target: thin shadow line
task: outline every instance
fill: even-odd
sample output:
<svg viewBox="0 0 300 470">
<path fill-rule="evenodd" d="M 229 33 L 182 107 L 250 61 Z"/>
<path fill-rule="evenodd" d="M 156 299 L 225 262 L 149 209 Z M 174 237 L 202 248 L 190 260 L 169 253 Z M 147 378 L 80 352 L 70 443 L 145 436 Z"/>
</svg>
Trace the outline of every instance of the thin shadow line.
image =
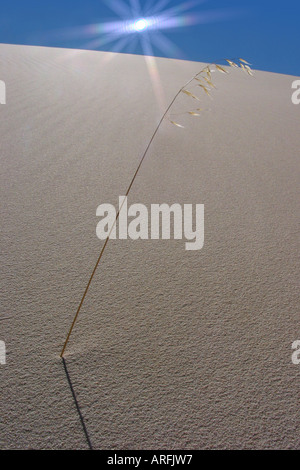
<svg viewBox="0 0 300 470">
<path fill-rule="evenodd" d="M 72 383 L 70 378 L 65 359 L 63 357 L 62 360 L 64 368 L 68 382 L 76 407 L 81 423 L 87 442 L 90 450 L 94 450 L 93 449 L 83 417 L 76 396 Z"/>
</svg>

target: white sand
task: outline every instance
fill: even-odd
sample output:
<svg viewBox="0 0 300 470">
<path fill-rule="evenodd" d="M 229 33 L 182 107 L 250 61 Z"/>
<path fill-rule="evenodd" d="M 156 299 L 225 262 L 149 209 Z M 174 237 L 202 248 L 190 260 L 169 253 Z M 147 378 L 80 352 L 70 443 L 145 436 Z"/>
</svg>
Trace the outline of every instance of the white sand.
<svg viewBox="0 0 300 470">
<path fill-rule="evenodd" d="M 253 78 L 233 69 L 230 76 L 216 75 L 218 87 L 212 102 L 204 98 L 206 110 L 201 118 L 183 118 L 185 131 L 164 123 L 132 189 L 130 203 L 205 203 L 205 246 L 200 252 L 185 252 L 183 241 L 110 241 L 87 298 L 66 353 L 67 365 L 93 447 L 100 449 L 300 448 L 299 367 L 291 364 L 292 342 L 299 338 L 298 251 L 300 108 L 291 103 L 293 77 L 260 72 Z M 0 107 L 1 190 L 2 210 L 2 304 L 0 314 L 0 340 L 7 342 L 7 366 L 0 366 L 0 448 L 5 449 L 86 449 L 87 445 L 59 354 L 85 285 L 102 246 L 95 233 L 97 205 L 106 202 L 114 203 L 124 193 L 161 114 L 143 57 L 115 54 L 112 61 L 107 53 L 0 45 L 0 78 L 7 84 L 7 104 Z M 156 59 L 167 103 L 187 80 L 201 68 L 201 64 L 170 60 Z M 194 106 L 194 101 L 182 96 L 174 108 L 178 112 Z"/>
</svg>

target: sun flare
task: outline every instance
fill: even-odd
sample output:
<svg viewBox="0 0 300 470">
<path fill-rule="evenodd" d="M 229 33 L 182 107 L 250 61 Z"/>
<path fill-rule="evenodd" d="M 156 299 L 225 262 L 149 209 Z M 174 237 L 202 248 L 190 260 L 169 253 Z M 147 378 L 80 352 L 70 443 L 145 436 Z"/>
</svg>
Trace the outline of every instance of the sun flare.
<svg viewBox="0 0 300 470">
<path fill-rule="evenodd" d="M 146 19 L 142 18 L 133 23 L 133 29 L 138 32 L 145 30 L 149 26 L 149 22 Z"/>
</svg>

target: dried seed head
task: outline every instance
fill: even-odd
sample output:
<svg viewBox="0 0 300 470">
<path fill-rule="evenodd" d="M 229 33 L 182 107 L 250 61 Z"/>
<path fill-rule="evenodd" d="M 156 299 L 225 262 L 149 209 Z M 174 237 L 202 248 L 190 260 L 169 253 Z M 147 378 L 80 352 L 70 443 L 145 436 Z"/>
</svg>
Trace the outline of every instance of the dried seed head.
<svg viewBox="0 0 300 470">
<path fill-rule="evenodd" d="M 250 63 L 245 60 L 240 58 L 239 61 L 245 63 L 243 64 L 252 65 Z"/>
<path fill-rule="evenodd" d="M 221 73 L 228 74 L 229 72 L 219 65 L 217 64 L 215 64 L 215 65 L 218 71 L 219 70 Z"/>
<path fill-rule="evenodd" d="M 239 66 L 234 62 L 230 60 L 226 59 L 226 60 L 229 64 L 231 67 L 235 67 L 238 68 Z"/>
<path fill-rule="evenodd" d="M 182 126 L 182 125 L 175 122 L 171 120 L 170 121 L 171 123 L 176 126 L 180 128 L 184 128 L 184 126 Z"/>
<path fill-rule="evenodd" d="M 182 90 L 182 92 L 196 100 L 200 101 L 200 99 L 196 96 L 187 90 Z"/>
</svg>

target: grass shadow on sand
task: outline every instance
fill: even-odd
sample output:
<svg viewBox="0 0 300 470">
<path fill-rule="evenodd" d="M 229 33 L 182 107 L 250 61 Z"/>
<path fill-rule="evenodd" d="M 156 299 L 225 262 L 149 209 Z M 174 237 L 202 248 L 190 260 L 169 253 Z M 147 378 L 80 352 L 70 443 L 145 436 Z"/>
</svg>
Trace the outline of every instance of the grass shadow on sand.
<svg viewBox="0 0 300 470">
<path fill-rule="evenodd" d="M 76 407 L 80 420 L 86 439 L 88 445 L 90 450 L 93 450 L 92 444 L 87 430 L 83 416 L 81 412 L 79 404 L 76 397 L 75 391 L 72 384 L 68 370 L 66 362 L 64 358 L 62 358 L 63 365 L 66 375 L 68 382 L 73 398 Z"/>
</svg>

